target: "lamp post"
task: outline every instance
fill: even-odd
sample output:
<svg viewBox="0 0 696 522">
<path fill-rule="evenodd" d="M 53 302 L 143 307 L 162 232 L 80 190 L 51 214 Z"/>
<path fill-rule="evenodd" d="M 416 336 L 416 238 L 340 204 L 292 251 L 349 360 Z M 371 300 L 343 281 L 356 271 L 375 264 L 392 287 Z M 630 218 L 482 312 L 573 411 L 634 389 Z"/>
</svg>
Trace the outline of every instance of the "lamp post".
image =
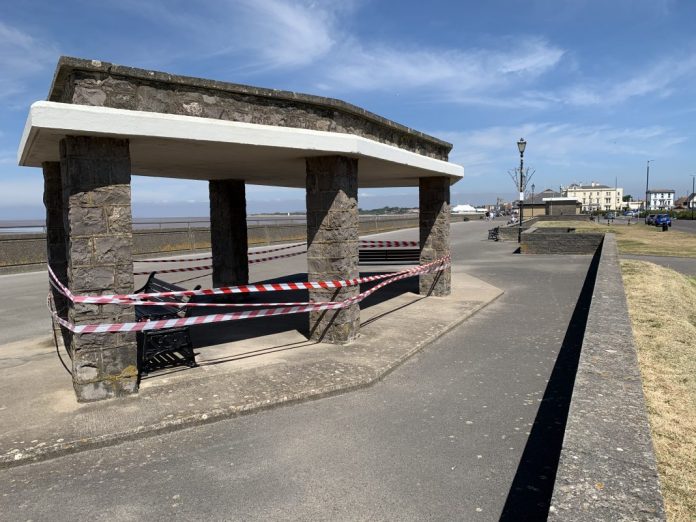
<svg viewBox="0 0 696 522">
<path fill-rule="evenodd" d="M 535 190 L 535 186 L 534 182 L 531 186 L 532 192 L 531 202 L 532 206 L 532 213 L 531 217 L 534 217 L 536 213 L 535 210 L 535 202 L 534 198 Z"/>
<path fill-rule="evenodd" d="M 696 205 L 696 195 L 694 190 L 695 186 L 696 174 L 691 174 L 692 180 L 692 191 L 691 196 L 692 198 L 690 202 L 691 214 L 691 219 L 693 222 L 694 218 L 694 209 Z"/>
<path fill-rule="evenodd" d="M 523 218 L 524 183 L 523 157 L 526 145 L 526 141 L 521 137 L 517 144 L 520 155 L 520 163 L 519 186 L 519 212 L 518 235 L 518 243 L 521 243 L 522 224 Z"/>
<path fill-rule="evenodd" d="M 648 201 L 649 183 L 649 170 L 650 164 L 652 160 L 647 160 L 646 179 L 645 205 L 645 213 L 644 220 L 645 224 L 647 224 L 648 214 L 649 205 Z"/>
</svg>

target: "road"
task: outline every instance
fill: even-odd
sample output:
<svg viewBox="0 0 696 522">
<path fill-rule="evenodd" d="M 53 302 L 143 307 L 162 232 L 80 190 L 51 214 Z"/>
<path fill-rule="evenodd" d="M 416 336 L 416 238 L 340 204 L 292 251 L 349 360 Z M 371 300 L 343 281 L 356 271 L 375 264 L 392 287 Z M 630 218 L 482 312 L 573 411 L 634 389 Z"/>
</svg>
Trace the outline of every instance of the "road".
<svg viewBox="0 0 696 522">
<path fill-rule="evenodd" d="M 0 472 L 0 520 L 67 520 L 71 519 L 136 520 L 499 520 L 503 511 L 507 520 L 535 519 L 545 512 L 544 502 L 553 484 L 554 467 L 543 469 L 544 459 L 529 459 L 539 447 L 539 430 L 559 430 L 557 422 L 546 418 L 545 405 L 554 404 L 547 383 L 559 376 L 558 353 L 576 349 L 580 338 L 569 325 L 590 261 L 589 256 L 512 256 L 514 244 L 485 241 L 488 223 L 471 222 L 451 225 L 454 266 L 506 290 L 501 298 L 420 353 L 373 387 L 348 394 L 232 419 Z M 389 234 L 395 238 L 413 238 L 415 230 Z M 541 453 L 553 454 L 554 448 L 541 446 Z M 542 467 L 528 466 L 532 460 Z"/>
</svg>

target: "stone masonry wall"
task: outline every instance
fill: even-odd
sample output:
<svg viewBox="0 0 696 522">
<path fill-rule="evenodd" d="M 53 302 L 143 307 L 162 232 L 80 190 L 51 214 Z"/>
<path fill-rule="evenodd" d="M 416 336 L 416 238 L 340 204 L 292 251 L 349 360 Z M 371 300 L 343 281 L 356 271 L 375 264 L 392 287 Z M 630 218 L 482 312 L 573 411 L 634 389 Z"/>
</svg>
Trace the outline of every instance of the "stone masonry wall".
<svg viewBox="0 0 696 522">
<path fill-rule="evenodd" d="M 262 89 L 191 78 L 176 77 L 161 73 L 143 74 L 149 72 L 118 66 L 109 66 L 102 64 L 94 70 L 73 69 L 61 85 L 53 85 L 59 98 L 51 100 L 67 103 L 192 116 L 260 124 L 353 134 L 434 158 L 447 160 L 451 145 L 429 137 L 336 100 L 307 95 Z"/>
<path fill-rule="evenodd" d="M 62 186 L 60 164 L 59 162 L 46 162 L 42 164 L 44 180 L 44 192 L 43 199 L 46 211 L 46 257 L 54 273 L 62 284 L 68 285 L 67 239 L 64 226 L 64 218 Z M 69 303 L 66 297 L 51 286 L 51 291 L 54 309 L 61 318 L 67 320 Z M 65 346 L 69 346 L 70 333 L 55 320 L 53 326 L 57 335 L 63 338 Z"/>
<path fill-rule="evenodd" d="M 358 181 L 358 159 L 338 156 L 307 158 L 307 248 L 308 280 L 354 279 L 359 276 L 358 261 L 359 238 L 358 227 L 359 220 L 357 199 Z M 337 311 L 310 312 L 310 338 L 335 343 L 349 342 L 358 334 L 360 319 L 359 304 Z M 353 286 L 338 289 L 310 290 L 309 294 L 311 302 L 324 301 L 342 301 L 359 293 L 359 287 Z"/>
<path fill-rule="evenodd" d="M 522 254 L 594 254 L 604 238 L 604 234 L 600 233 L 579 233 L 569 232 L 565 229 L 557 231 L 554 229 L 538 228 L 523 232 L 522 237 L 522 242 L 520 248 Z"/>
<path fill-rule="evenodd" d="M 68 287 L 76 294 L 133 293 L 133 275 L 129 144 L 127 140 L 118 139 L 68 136 L 61 141 L 61 172 L 63 187 L 65 229 L 68 235 Z M 135 333 L 123 334 L 90 334 L 72 335 L 70 347 L 73 357 L 73 383 L 79 401 L 92 401 L 132 393 L 137 390 L 137 354 Z M 69 310 L 69 320 L 75 324 L 130 322 L 134 320 L 134 308 L 111 305 L 87 305 L 73 304 Z"/>
<path fill-rule="evenodd" d="M 212 277 L 214 287 L 239 285 L 249 283 L 248 253 L 248 242 L 246 220 L 245 182 L 241 180 L 217 180 L 209 182 L 209 193 L 210 207 L 212 264 L 213 268 Z"/>
<path fill-rule="evenodd" d="M 450 254 L 450 179 L 445 177 L 434 177 L 430 178 L 419 178 L 420 246 L 421 250 L 420 263 L 425 264 Z M 424 295 L 444 296 L 450 294 L 451 284 L 451 268 L 449 267 L 442 271 L 420 275 L 419 280 L 420 293 Z"/>
</svg>

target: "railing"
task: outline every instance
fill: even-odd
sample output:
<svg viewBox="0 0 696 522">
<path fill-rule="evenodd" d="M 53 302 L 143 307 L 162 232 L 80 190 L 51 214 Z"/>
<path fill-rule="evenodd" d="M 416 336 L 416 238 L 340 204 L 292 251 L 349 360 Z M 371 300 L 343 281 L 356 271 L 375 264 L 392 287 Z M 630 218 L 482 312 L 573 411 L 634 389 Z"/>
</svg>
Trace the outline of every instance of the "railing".
<svg viewBox="0 0 696 522">
<path fill-rule="evenodd" d="M 133 228 L 137 230 L 146 230 L 151 229 L 160 230 L 176 228 L 180 229 L 209 228 L 210 224 L 209 218 L 166 218 L 154 219 L 137 219 L 133 221 Z M 0 222 L 0 234 L 35 233 L 46 233 L 45 220 L 7 220 Z M 251 216 L 247 218 L 247 225 L 281 225 L 304 224 L 306 220 L 306 215 L 290 215 L 286 216 Z M 418 217 L 417 213 L 409 214 L 360 215 L 360 223 L 378 223 L 386 221 L 414 218 Z"/>
</svg>

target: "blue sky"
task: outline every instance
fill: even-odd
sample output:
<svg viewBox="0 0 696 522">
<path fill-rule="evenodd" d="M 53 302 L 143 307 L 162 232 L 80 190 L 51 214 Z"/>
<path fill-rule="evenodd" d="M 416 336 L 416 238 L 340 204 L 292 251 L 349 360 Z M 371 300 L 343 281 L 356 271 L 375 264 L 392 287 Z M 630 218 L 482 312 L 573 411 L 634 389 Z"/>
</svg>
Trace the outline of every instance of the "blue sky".
<svg viewBox="0 0 696 522">
<path fill-rule="evenodd" d="M 16 166 L 16 152 L 29 104 L 46 96 L 59 55 L 69 55 L 176 73 L 340 98 L 455 144 L 450 159 L 465 166 L 465 178 L 452 188 L 452 203 L 477 203 L 515 197 L 515 187 L 506 172 L 518 165 L 517 138 L 528 140 L 525 164 L 535 170 L 536 191 L 578 181 L 618 182 L 631 195 L 644 193 L 646 160 L 651 159 L 651 185 L 676 189 L 678 197 L 691 190 L 691 174 L 696 174 L 696 31 L 696 2 L 689 0 L 534 0 L 444 1 L 332 0 L 320 1 L 262 0 L 28 1 L 4 2 L 0 17 L 0 219 L 43 217 L 41 171 Z M 207 184 L 133 177 L 134 215 L 206 215 Z M 304 209 L 303 191 L 251 186 L 247 193 L 249 212 Z M 360 190 L 359 205 L 371 209 L 387 204 L 418 205 L 415 190 L 398 189 Z"/>
</svg>

